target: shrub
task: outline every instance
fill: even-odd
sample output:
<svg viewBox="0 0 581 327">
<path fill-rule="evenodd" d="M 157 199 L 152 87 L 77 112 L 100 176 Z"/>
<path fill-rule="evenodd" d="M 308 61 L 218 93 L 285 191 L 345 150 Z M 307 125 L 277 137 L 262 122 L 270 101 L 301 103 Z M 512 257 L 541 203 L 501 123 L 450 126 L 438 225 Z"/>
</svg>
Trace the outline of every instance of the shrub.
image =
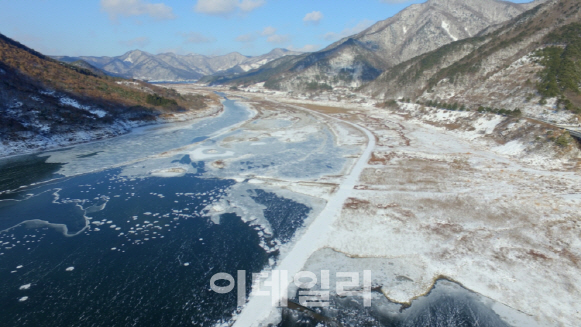
<svg viewBox="0 0 581 327">
<path fill-rule="evenodd" d="M 277 80 L 268 80 L 264 83 L 264 87 L 267 89 L 274 90 L 281 90 L 281 86 L 279 81 Z"/>
<path fill-rule="evenodd" d="M 325 83 L 319 83 L 314 81 L 306 84 L 306 89 L 310 91 L 329 91 L 333 89 L 331 86 Z"/>
<path fill-rule="evenodd" d="M 396 100 L 390 99 L 392 100 L 388 100 L 384 103 L 384 107 L 387 108 L 398 108 L 398 105 Z"/>
<path fill-rule="evenodd" d="M 551 46 L 549 46 L 536 52 L 535 56 L 540 64 L 545 67 L 539 74 L 541 80 L 537 85 L 538 91 L 543 98 L 539 104 L 546 104 L 545 98 L 556 97 L 564 97 L 567 92 L 571 92 L 575 94 L 581 93 L 579 87 L 581 83 L 581 24 L 577 23 L 573 23 L 562 27 L 556 31 L 546 36 L 545 42 Z M 570 106 L 564 105 L 569 110 L 574 109 Z"/>
<path fill-rule="evenodd" d="M 560 147 L 567 147 L 569 144 L 571 140 L 569 139 L 571 138 L 568 132 L 564 132 L 564 133 L 557 138 L 556 137 L 555 144 L 558 145 Z"/>
<path fill-rule="evenodd" d="M 151 105 L 164 107 L 173 106 L 177 106 L 177 102 L 175 100 L 162 97 L 156 94 L 148 94 L 146 100 L 147 103 Z"/>
</svg>

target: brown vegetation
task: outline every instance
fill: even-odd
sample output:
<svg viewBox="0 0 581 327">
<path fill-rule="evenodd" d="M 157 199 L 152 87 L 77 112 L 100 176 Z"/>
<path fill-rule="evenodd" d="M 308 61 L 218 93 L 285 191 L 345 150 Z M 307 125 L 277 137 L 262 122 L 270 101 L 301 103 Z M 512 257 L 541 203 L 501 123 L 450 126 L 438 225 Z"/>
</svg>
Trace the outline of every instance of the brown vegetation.
<svg viewBox="0 0 581 327">
<path fill-rule="evenodd" d="M 19 43 L 0 34 L 0 61 L 9 69 L 28 78 L 30 82 L 35 82 L 46 88 L 62 92 L 79 99 L 102 105 L 106 107 L 113 105 L 129 107 L 142 106 L 162 110 L 171 110 L 198 109 L 204 107 L 204 98 L 200 96 L 181 96 L 174 90 L 155 86 L 144 82 L 134 80 L 129 83 L 123 83 L 123 79 L 106 76 L 100 76 L 88 69 L 56 61 L 26 47 Z M 153 95 L 172 101 L 176 104 L 171 106 L 153 105 L 147 102 L 147 98 Z M 12 83 L 13 85 L 4 85 L 8 87 L 18 88 L 23 86 L 18 83 Z M 5 84 L 7 80 L 3 78 Z"/>
<path fill-rule="evenodd" d="M 343 208 L 348 209 L 346 208 L 353 209 L 357 209 L 368 206 L 370 203 L 369 201 L 355 198 L 348 198 L 345 202 L 343 206 Z"/>
</svg>

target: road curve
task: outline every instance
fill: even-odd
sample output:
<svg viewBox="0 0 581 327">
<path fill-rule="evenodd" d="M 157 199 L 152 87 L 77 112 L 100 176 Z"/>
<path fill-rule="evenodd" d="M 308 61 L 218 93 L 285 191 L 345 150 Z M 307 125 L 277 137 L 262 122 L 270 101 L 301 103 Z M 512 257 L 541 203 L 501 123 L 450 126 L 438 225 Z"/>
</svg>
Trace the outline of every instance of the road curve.
<svg viewBox="0 0 581 327">
<path fill-rule="evenodd" d="M 355 164 L 348 175 L 346 175 L 335 194 L 331 197 L 323 210 L 319 215 L 310 225 L 306 231 L 296 243 L 293 248 L 273 270 L 284 271 L 288 272 L 288 277 L 287 284 L 292 283 L 292 277 L 302 269 L 311 255 L 326 244 L 326 241 L 330 236 L 333 224 L 340 215 L 343 204 L 350 196 L 352 191 L 356 185 L 363 170 L 366 166 L 376 144 L 374 135 L 368 130 L 358 125 L 308 109 L 296 106 L 291 106 L 299 110 L 306 111 L 316 116 L 321 116 L 333 120 L 348 124 L 364 133 L 367 137 L 368 143 L 364 151 Z M 276 308 L 272 307 L 272 298 L 269 296 L 256 296 L 251 294 L 248 302 L 240 314 L 235 319 L 234 327 L 244 327 L 259 326 L 261 322 L 265 321 L 269 318 Z M 271 277 L 265 282 L 272 282 Z"/>
</svg>

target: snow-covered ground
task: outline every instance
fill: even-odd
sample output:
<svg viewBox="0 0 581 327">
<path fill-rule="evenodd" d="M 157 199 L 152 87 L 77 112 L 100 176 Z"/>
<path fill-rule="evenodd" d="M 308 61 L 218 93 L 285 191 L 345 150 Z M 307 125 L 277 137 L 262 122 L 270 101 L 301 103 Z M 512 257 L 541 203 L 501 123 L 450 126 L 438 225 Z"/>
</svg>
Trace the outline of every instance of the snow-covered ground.
<svg viewBox="0 0 581 327">
<path fill-rule="evenodd" d="M 278 270 L 288 272 L 286 283 L 291 283 L 293 276 L 299 272 L 313 253 L 325 245 L 324 241 L 328 238 L 333 231 L 331 227 L 336 220 L 340 215 L 342 205 L 351 194 L 359 176 L 362 172 L 375 146 L 375 139 L 369 131 L 354 124 L 349 124 L 365 134 L 368 140 L 366 149 L 360 156 L 358 160 L 349 172 L 339 183 L 339 187 L 329 199 L 323 211 L 319 213 L 315 220 L 309 224 L 307 229 L 295 243 L 291 250 L 288 252 L 275 268 Z M 258 321 L 273 320 L 273 311 L 269 310 L 271 302 L 271 298 L 262 296 L 251 296 L 248 304 L 242 312 L 237 318 L 235 326 L 251 326 Z M 273 283 L 270 279 L 268 282 Z"/>
<path fill-rule="evenodd" d="M 85 110 L 91 113 L 100 118 L 101 118 L 105 117 L 108 113 L 106 111 L 99 109 L 93 108 L 89 106 L 82 105 L 77 101 L 73 99 L 66 97 L 61 97 L 59 100 L 61 104 L 61 105 L 70 106 L 79 109 Z"/>
<path fill-rule="evenodd" d="M 481 144 L 470 142 L 440 128 L 411 123 L 388 114 L 376 115 L 395 122 L 384 127 L 372 126 L 377 135 L 388 134 L 387 142 L 376 150 L 386 161 L 377 160 L 361 175 L 360 186 L 353 196 L 363 204 L 345 207 L 341 218 L 334 226 L 336 232 L 328 242 L 328 247 L 351 256 L 366 257 L 399 258 L 396 269 L 416 283 L 401 283 L 382 288 L 385 295 L 398 302 L 405 302 L 427 292 L 437 276 L 445 276 L 460 283 L 470 289 L 532 316 L 543 326 L 572 326 L 581 319 L 575 299 L 581 285 L 578 278 L 581 248 L 579 215 L 581 203 L 581 180 L 578 171 L 559 172 L 531 169 L 506 155 L 522 149 L 515 143 L 491 149 Z M 410 144 L 392 134 L 401 129 Z"/>
<path fill-rule="evenodd" d="M 393 302 L 408 303 L 430 291 L 437 279 L 446 278 L 497 302 L 496 311 L 517 326 L 575 326 L 581 318 L 576 299 L 581 289 L 580 273 L 581 245 L 581 176 L 578 169 L 580 151 L 573 147 L 562 153 L 549 143 L 532 147 L 529 135 L 520 135 L 521 130 L 538 132 L 544 127 L 524 119 L 510 123 L 506 118 L 498 115 L 428 109 L 416 116 L 412 114 L 421 108 L 406 103 L 398 112 L 352 103 L 343 106 L 331 101 L 302 101 L 304 103 L 347 108 L 333 112 L 324 107 L 318 108 L 331 116 L 347 119 L 373 134 L 376 144 L 372 144 L 371 159 L 351 172 L 362 170 L 357 183 L 342 184 L 329 199 L 328 205 L 310 226 L 324 232 L 316 240 L 301 238 L 277 267 L 293 272 L 305 266 L 305 259 L 316 250 L 330 249 L 345 256 L 338 256 L 332 266 L 338 267 L 355 258 L 374 258 L 372 270 L 381 265 L 383 270 L 374 272 L 373 284 L 382 286 L 382 293 Z M 276 310 L 272 311 L 267 299 L 253 296 L 236 321 L 239 326 L 259 326 L 264 323 L 276 321 Z M 269 93 L 268 98 L 293 103 L 302 102 Z M 261 322 L 255 318 L 270 316 Z M 310 228 L 302 236 L 309 236 Z"/>
</svg>

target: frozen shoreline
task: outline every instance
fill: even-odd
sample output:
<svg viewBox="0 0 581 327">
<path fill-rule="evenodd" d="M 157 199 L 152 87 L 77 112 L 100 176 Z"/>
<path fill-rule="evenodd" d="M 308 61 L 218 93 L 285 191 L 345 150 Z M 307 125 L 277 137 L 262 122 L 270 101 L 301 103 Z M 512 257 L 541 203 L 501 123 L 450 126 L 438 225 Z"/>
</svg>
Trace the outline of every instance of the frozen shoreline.
<svg viewBox="0 0 581 327">
<path fill-rule="evenodd" d="M 30 140 L 13 142 L 8 145 L 0 144 L 0 159 L 57 150 L 73 146 L 84 144 L 89 144 L 102 141 L 107 140 L 137 132 L 141 129 L 167 125 L 168 124 L 192 121 L 198 119 L 219 115 L 223 110 L 223 105 L 214 105 L 199 111 L 192 111 L 181 114 L 176 114 L 171 117 L 162 118 L 152 122 L 131 122 L 117 121 L 107 127 L 90 132 L 84 131 L 52 135 L 48 137 L 38 136 Z"/>
<path fill-rule="evenodd" d="M 392 112 L 369 105 L 351 106 L 343 113 L 333 113 L 331 117 L 349 119 L 372 132 L 377 141 L 371 160 L 367 161 L 351 195 L 355 203 L 344 207 L 330 228 L 334 235 L 315 246 L 308 240 L 301 246 L 302 239 L 294 246 L 306 252 L 293 265 L 284 263 L 273 269 L 284 269 L 297 272 L 313 247 L 334 249 L 352 258 L 374 258 L 398 262 L 391 269 L 415 282 L 410 284 L 376 279 L 386 297 L 396 302 L 406 303 L 429 292 L 438 276 L 457 281 L 469 290 L 495 301 L 495 310 L 505 318 L 514 321 L 513 326 L 530 326 L 533 322 L 515 317 L 530 317 L 539 326 L 573 326 L 572 322 L 581 319 L 574 306 L 575 290 L 581 289 L 581 284 L 573 281 L 580 272 L 577 261 L 581 253 L 581 244 L 576 236 L 581 229 L 578 213 L 581 209 L 581 177 L 578 171 L 567 168 L 577 152 L 573 151 L 568 157 L 555 158 L 547 146 L 524 151 L 516 141 L 500 147 L 490 135 L 499 127 L 511 132 L 527 123 L 503 125 L 504 120 L 492 115 L 474 115 L 474 128 L 448 130 L 443 125 L 458 119 L 472 119 L 471 114 L 433 110 L 418 116 L 405 116 L 415 108 L 405 104 L 401 112 Z M 235 326 L 257 326 L 277 321 L 278 316 L 268 297 L 261 299 L 252 297 L 239 316 L 235 317 Z M 559 269 L 560 274 L 552 274 L 547 262 Z M 300 101 L 277 98 L 280 102 L 296 104 Z M 545 298 L 542 304 L 534 299 Z M 547 299 L 546 294 L 555 294 Z"/>
<path fill-rule="evenodd" d="M 288 272 L 288 283 L 292 282 L 293 276 L 301 270 L 311 255 L 322 246 L 332 230 L 332 225 L 339 215 L 344 202 L 349 197 L 375 146 L 375 138 L 368 130 L 352 123 L 347 123 L 366 134 L 368 139 L 368 143 L 363 153 L 355 164 L 351 169 L 350 173 L 344 177 L 338 189 L 333 195 L 317 218 L 309 225 L 306 231 L 298 241 L 297 239 L 293 248 L 285 257 L 274 269 Z M 256 296 L 251 294 L 248 302 L 240 315 L 236 317 L 236 321 L 234 326 L 254 326 L 264 321 L 276 319 L 276 308 L 271 306 L 272 298 L 267 296 Z M 306 111 L 316 115 L 336 120 L 335 118 L 303 108 L 294 106 L 297 109 Z M 266 280 L 272 282 L 272 279 Z"/>
</svg>

